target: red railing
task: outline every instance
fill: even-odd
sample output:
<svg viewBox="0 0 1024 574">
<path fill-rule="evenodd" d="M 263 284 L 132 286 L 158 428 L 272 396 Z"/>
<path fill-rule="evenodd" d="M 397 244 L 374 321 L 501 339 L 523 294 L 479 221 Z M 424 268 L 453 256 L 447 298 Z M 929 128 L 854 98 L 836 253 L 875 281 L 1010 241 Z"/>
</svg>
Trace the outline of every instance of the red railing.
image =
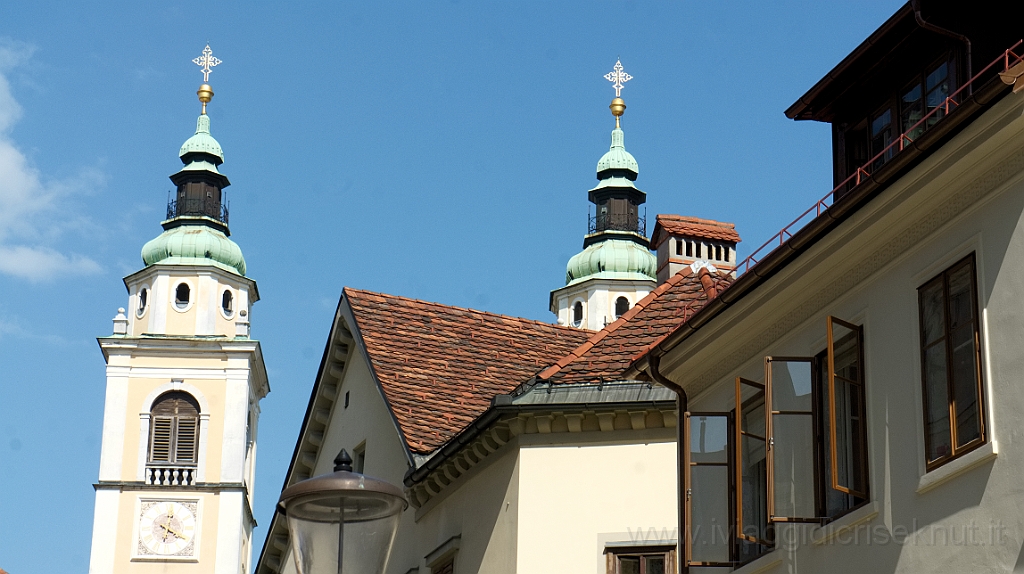
<svg viewBox="0 0 1024 574">
<path fill-rule="evenodd" d="M 959 98 L 966 89 L 971 94 L 974 82 L 1001 63 L 1004 71 L 1024 60 L 1024 55 L 1019 55 L 1013 52 L 1024 43 L 1024 40 L 1020 40 L 1012 46 L 958 89 L 885 148 L 869 160 L 817 202 L 759 247 L 735 267 L 736 278 L 747 272 L 766 257 L 782 246 L 798 231 L 811 221 L 825 213 L 833 204 L 835 194 L 849 186 L 851 190 L 872 175 L 874 169 L 883 165 L 897 153 L 913 142 L 918 136 L 957 108 L 960 104 Z M 698 303 L 702 306 L 706 301 L 690 301 L 684 308 L 682 317 L 687 320 L 693 311 L 692 307 Z M 714 287 L 717 294 L 729 285 L 719 285 L 724 279 L 716 278 Z M 931 124 L 926 124 L 930 119 L 935 119 Z"/>
</svg>

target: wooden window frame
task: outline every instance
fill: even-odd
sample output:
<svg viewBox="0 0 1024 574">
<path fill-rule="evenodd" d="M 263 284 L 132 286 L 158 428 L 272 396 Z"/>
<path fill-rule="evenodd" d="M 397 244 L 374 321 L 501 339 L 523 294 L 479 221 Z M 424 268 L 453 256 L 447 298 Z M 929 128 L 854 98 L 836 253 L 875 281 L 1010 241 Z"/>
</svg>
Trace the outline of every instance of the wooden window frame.
<svg viewBox="0 0 1024 574">
<path fill-rule="evenodd" d="M 768 445 L 767 456 L 768 494 L 767 498 L 769 523 L 821 523 L 823 516 L 803 517 L 790 517 L 776 516 L 775 511 L 775 442 L 774 432 L 776 416 L 811 416 L 812 438 L 816 438 L 814 431 L 815 426 L 817 390 L 813 380 L 815 361 L 814 357 L 792 356 L 767 356 L 765 360 L 765 403 Z M 773 404 L 772 363 L 791 363 L 793 362 L 807 363 L 811 374 L 811 411 L 802 411 L 776 410 Z M 816 454 L 812 453 L 813 457 L 812 484 L 818 484 L 821 480 L 820 465 Z M 817 487 L 814 491 L 815 500 L 814 504 L 815 514 L 819 514 L 820 506 L 817 497 Z"/>
<path fill-rule="evenodd" d="M 682 422 L 682 439 L 686 445 L 683 451 L 683 485 L 685 527 L 682 548 L 683 552 L 682 571 L 687 571 L 691 567 L 735 567 L 739 565 L 737 560 L 735 511 L 734 507 L 736 499 L 734 494 L 736 487 L 734 474 L 735 452 L 734 444 L 735 418 L 733 412 L 684 412 Z M 727 490 L 728 502 L 727 514 L 730 521 L 728 525 L 730 541 L 729 552 L 730 560 L 726 562 L 694 562 L 692 554 L 692 480 L 691 469 L 695 466 L 725 466 L 729 482 Z M 726 463 L 697 463 L 692 460 L 690 445 L 690 421 L 692 417 L 724 417 L 727 423 Z"/>
<path fill-rule="evenodd" d="M 736 539 L 771 548 L 775 542 L 771 540 L 760 540 L 754 537 L 748 537 L 743 532 L 743 474 L 742 453 L 743 437 L 747 436 L 765 442 L 767 473 L 771 475 L 770 464 L 767 459 L 770 431 L 767 413 L 767 385 L 737 376 L 735 386 L 736 399 L 734 419 L 735 439 L 733 447 L 734 455 L 734 500 L 735 520 L 734 531 Z M 743 385 L 753 387 L 764 396 L 765 406 L 765 436 L 760 436 L 743 430 L 742 419 L 744 405 L 754 398 L 744 401 L 742 391 Z M 772 484 L 769 477 L 768 488 Z M 770 501 L 770 489 L 768 493 Z"/>
<path fill-rule="evenodd" d="M 973 252 L 954 263 L 918 287 L 919 335 L 919 350 L 921 366 L 922 404 L 922 415 L 924 432 L 926 472 L 930 472 L 974 450 L 988 442 L 988 434 L 986 415 L 986 402 L 984 390 L 981 337 L 976 258 Z M 970 266 L 971 274 L 973 337 L 975 363 L 975 388 L 979 421 L 979 437 L 963 446 L 957 447 L 957 419 L 952 372 L 953 367 L 950 330 L 949 295 L 949 286 L 948 277 L 966 264 Z M 941 282 L 943 286 L 943 344 L 945 348 L 946 377 L 950 435 L 950 454 L 931 461 L 927 460 L 930 446 L 928 410 L 927 367 L 925 361 L 925 351 L 928 344 L 925 338 L 924 327 L 924 301 L 921 295 L 922 291 L 936 282 Z"/>
<path fill-rule="evenodd" d="M 604 552 L 606 557 L 606 574 L 621 574 L 620 558 L 625 557 L 631 557 L 635 556 L 641 558 L 641 574 L 644 574 L 644 565 L 643 558 L 648 557 L 663 556 L 665 561 L 665 574 L 677 572 L 676 563 L 677 549 L 675 545 L 636 545 L 638 546 L 606 547 Z"/>
<path fill-rule="evenodd" d="M 829 430 L 828 445 L 830 455 L 831 489 L 850 495 L 867 500 L 870 492 L 869 486 L 867 429 L 866 402 L 866 389 L 864 373 L 864 346 L 863 327 L 829 315 L 827 322 L 827 378 L 825 390 L 828 394 L 828 407 Z M 839 484 L 838 463 L 838 432 L 836 408 L 836 373 L 834 325 L 838 325 L 856 333 L 858 362 L 857 371 L 859 377 L 856 381 L 843 377 L 838 377 L 857 388 L 859 395 L 860 436 L 854 438 L 861 443 L 859 463 L 862 475 L 860 479 L 865 488 L 861 490 Z"/>
</svg>

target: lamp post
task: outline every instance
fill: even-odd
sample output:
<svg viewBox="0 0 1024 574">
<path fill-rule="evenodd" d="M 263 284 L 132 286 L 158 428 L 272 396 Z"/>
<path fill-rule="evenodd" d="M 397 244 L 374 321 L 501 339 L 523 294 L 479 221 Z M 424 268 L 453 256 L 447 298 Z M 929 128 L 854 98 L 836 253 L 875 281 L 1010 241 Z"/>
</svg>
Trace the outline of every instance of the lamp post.
<svg viewBox="0 0 1024 574">
<path fill-rule="evenodd" d="M 277 508 L 286 518 L 298 574 L 381 574 L 386 566 L 402 511 L 409 506 L 399 487 L 352 471 L 352 457 L 343 449 L 335 459 L 334 472 L 305 480 L 288 487 L 281 493 Z"/>
</svg>

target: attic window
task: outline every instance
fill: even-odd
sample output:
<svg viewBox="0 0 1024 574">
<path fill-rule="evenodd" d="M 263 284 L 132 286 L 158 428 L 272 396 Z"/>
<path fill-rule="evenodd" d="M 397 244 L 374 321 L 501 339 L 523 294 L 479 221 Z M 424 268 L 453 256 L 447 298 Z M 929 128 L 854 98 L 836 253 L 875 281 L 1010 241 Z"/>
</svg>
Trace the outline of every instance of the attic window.
<svg viewBox="0 0 1024 574">
<path fill-rule="evenodd" d="M 689 257 L 693 257 L 693 242 L 691 241 L 686 241 L 686 256 Z"/>
<path fill-rule="evenodd" d="M 185 283 L 181 283 L 176 287 L 175 294 L 175 306 L 180 309 L 184 309 L 189 305 L 190 297 L 190 287 Z"/>
<path fill-rule="evenodd" d="M 683 241 L 678 239 L 675 241 L 676 249 L 676 255 L 683 255 Z"/>
<path fill-rule="evenodd" d="M 583 307 L 582 302 L 578 301 L 573 305 L 573 313 L 572 324 L 574 327 L 578 327 L 582 324 L 583 316 Z"/>
</svg>

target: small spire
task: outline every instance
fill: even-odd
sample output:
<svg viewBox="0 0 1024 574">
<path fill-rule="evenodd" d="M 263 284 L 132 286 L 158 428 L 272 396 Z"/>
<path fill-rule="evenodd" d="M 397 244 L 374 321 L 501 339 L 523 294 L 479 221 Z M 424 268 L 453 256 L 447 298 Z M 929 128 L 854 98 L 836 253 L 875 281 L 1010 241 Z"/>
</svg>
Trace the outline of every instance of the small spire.
<svg viewBox="0 0 1024 574">
<path fill-rule="evenodd" d="M 210 74 L 213 68 L 223 62 L 212 55 L 212 51 L 208 43 L 203 51 L 201 56 L 191 60 L 200 67 L 205 79 L 197 92 L 199 99 L 202 103 L 202 114 L 206 115 L 206 105 L 211 101 L 214 94 L 212 87 L 208 83 Z"/>
</svg>

